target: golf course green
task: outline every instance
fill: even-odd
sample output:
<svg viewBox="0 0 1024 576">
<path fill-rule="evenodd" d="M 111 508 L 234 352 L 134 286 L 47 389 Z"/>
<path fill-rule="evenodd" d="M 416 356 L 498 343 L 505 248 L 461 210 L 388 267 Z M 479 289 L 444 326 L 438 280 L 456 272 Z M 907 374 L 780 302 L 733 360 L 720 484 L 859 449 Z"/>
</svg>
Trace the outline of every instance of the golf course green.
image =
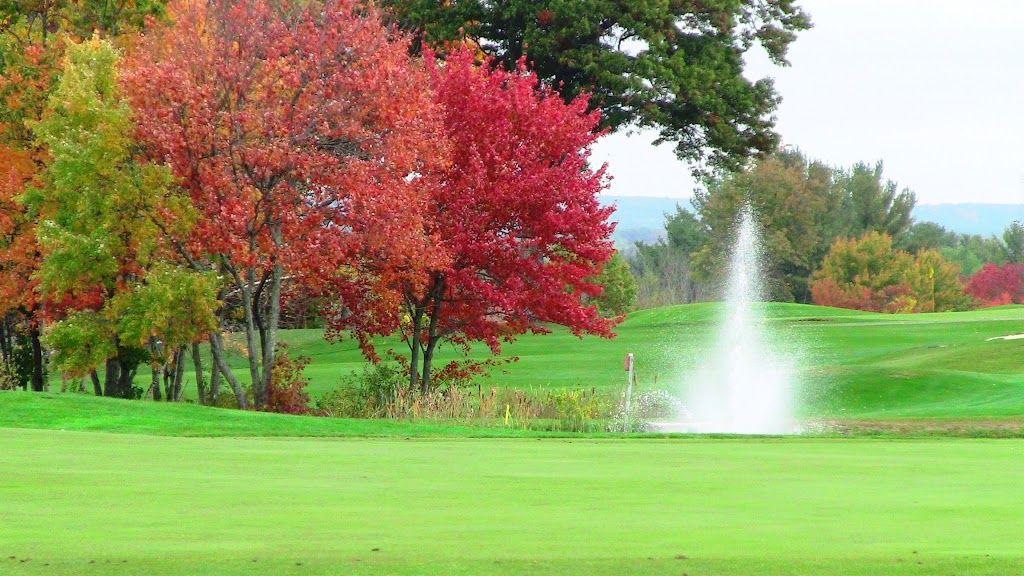
<svg viewBox="0 0 1024 576">
<path fill-rule="evenodd" d="M 992 339 L 1024 332 L 1024 306 L 961 313 L 884 315 L 775 303 L 764 308 L 779 347 L 797 358 L 804 398 L 800 417 L 834 422 L 834 431 L 811 437 L 759 438 L 552 433 L 434 421 L 375 421 L 288 416 L 67 394 L 0 392 L 0 575 L 148 575 L 453 574 L 766 576 L 829 575 L 1011 575 L 1024 573 L 1024 482 L 1024 340 Z M 504 352 L 521 357 L 481 385 L 540 389 L 590 387 L 612 391 L 622 384 L 622 355 L 636 353 L 641 387 L 674 389 L 712 341 L 720 306 L 694 305 L 636 312 L 620 328 L 617 340 L 576 339 L 565 332 L 523 338 Z M 338 384 L 343 372 L 361 369 L 361 360 L 351 344 L 328 345 L 316 330 L 285 333 L 295 352 L 310 355 L 314 397 Z M 1009 427 L 1018 438 L 957 438 L 989 426 Z M 844 436 L 845 423 L 878 422 L 884 434 Z M 921 430 L 949 425 L 956 433 L 929 435 Z"/>
</svg>

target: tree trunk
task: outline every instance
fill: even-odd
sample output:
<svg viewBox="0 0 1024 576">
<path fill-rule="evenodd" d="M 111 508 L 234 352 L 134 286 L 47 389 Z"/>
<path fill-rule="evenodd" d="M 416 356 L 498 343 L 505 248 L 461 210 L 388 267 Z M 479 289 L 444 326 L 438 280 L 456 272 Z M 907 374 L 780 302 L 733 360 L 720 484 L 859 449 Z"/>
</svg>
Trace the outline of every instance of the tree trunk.
<svg viewBox="0 0 1024 576">
<path fill-rule="evenodd" d="M 421 392 L 424 394 L 428 394 L 433 384 L 431 376 L 431 371 L 433 358 L 437 343 L 437 339 L 431 336 L 424 350 L 424 356 L 422 378 L 421 376 L 422 387 Z"/>
<path fill-rule="evenodd" d="M 0 359 L 4 364 L 12 362 L 12 349 L 9 337 L 10 328 L 9 327 L 9 317 L 4 315 L 2 322 L 0 322 Z"/>
<path fill-rule="evenodd" d="M 414 391 L 418 389 L 419 379 L 420 359 L 422 348 L 422 335 L 421 333 L 424 310 L 421 306 L 417 305 L 412 312 L 412 333 L 410 339 L 410 382 L 409 387 L 410 391 Z"/>
<path fill-rule="evenodd" d="M 103 396 L 103 389 L 98 375 L 96 370 L 91 370 L 89 374 L 91 380 L 94 388 L 94 394 L 98 397 Z"/>
<path fill-rule="evenodd" d="M 180 347 L 175 354 L 175 366 L 172 385 L 172 389 L 173 395 L 168 398 L 169 401 L 180 402 L 182 397 L 183 389 L 183 381 L 185 369 L 185 357 L 186 351 L 184 347 Z"/>
<path fill-rule="evenodd" d="M 211 350 L 213 358 L 219 373 L 223 375 L 228 382 L 236 396 L 240 409 L 248 409 L 249 405 L 243 389 L 227 363 L 223 353 L 223 345 L 222 338 L 219 332 L 211 332 L 210 336 L 211 340 Z"/>
<path fill-rule="evenodd" d="M 161 376 L 164 370 L 163 366 L 154 360 L 151 365 L 152 369 L 151 387 L 150 388 L 149 395 L 151 395 L 153 400 L 158 402 L 162 400 L 161 389 Z"/>
<path fill-rule="evenodd" d="M 129 398 L 133 397 L 131 394 L 137 367 L 130 367 L 124 359 L 128 350 L 117 344 L 119 370 L 118 387 L 119 393 L 118 397 L 123 398 Z"/>
<path fill-rule="evenodd" d="M 120 366 L 117 358 L 108 358 L 105 363 L 104 390 L 104 396 L 109 397 L 121 397 L 118 389 Z"/>
<path fill-rule="evenodd" d="M 429 315 L 430 320 L 428 330 L 428 339 L 423 356 L 422 393 L 428 394 L 432 386 L 431 377 L 432 360 L 437 346 L 439 342 L 439 321 L 441 313 L 442 298 L 445 290 L 445 281 L 444 277 L 440 277 L 436 282 L 432 292 L 433 306 L 430 310 Z"/>
<path fill-rule="evenodd" d="M 6 333 L 5 335 L 8 351 L 10 355 L 9 357 L 13 362 L 14 347 L 16 338 L 15 329 L 15 323 L 12 317 L 8 316 L 5 320 L 6 328 Z"/>
<path fill-rule="evenodd" d="M 240 275 L 235 272 L 234 277 L 241 290 L 242 304 L 245 322 L 245 333 L 248 356 L 248 362 L 254 397 L 254 401 L 257 407 L 262 405 L 260 400 L 263 396 L 259 389 L 262 383 L 260 371 L 260 365 L 263 354 L 257 343 L 256 338 L 257 331 L 253 314 L 253 290 L 255 283 L 255 271 L 251 268 L 246 271 L 246 280 L 243 281 Z M 221 370 L 230 383 L 233 372 L 218 360 Z"/>
<path fill-rule="evenodd" d="M 40 339 L 40 332 L 38 326 L 34 325 L 30 330 L 30 336 L 32 351 L 32 369 L 31 382 L 32 390 L 38 392 L 43 391 L 44 385 L 44 368 L 42 351 L 42 347 Z"/>
<path fill-rule="evenodd" d="M 166 363 L 161 368 L 161 374 L 163 389 L 163 398 L 169 402 L 173 396 L 171 386 L 171 363 Z"/>
<path fill-rule="evenodd" d="M 214 360 L 211 367 L 211 374 L 209 396 L 209 402 L 211 405 L 215 405 L 219 402 L 220 390 L 221 374 L 217 363 Z"/>
<path fill-rule="evenodd" d="M 261 303 L 268 278 L 264 276 L 256 287 L 253 293 L 253 317 L 258 333 L 261 351 L 267 350 L 267 331 L 266 318 Z"/>
<path fill-rule="evenodd" d="M 220 396 L 221 372 L 214 356 L 214 344 L 213 337 L 211 334 L 210 338 L 211 360 L 211 368 L 210 387 L 208 400 L 211 405 L 218 405 Z M 226 309 L 222 306 L 218 311 L 218 327 L 223 326 L 225 321 Z M 226 295 L 226 288 L 222 288 L 218 295 L 218 301 L 224 302 Z"/>
<path fill-rule="evenodd" d="M 277 332 L 280 321 L 281 305 L 281 295 L 284 272 L 284 265 L 275 259 L 270 281 L 270 291 L 268 307 L 269 314 L 266 325 L 266 340 L 263 347 L 262 367 L 263 373 L 259 391 L 258 402 L 260 406 L 264 406 L 269 400 L 269 388 L 272 377 L 277 343 Z M 271 229 L 271 234 L 276 246 L 281 246 L 283 242 L 283 233 L 281 224 L 275 224 Z M 254 396 L 257 392 L 254 381 Z"/>
<path fill-rule="evenodd" d="M 193 361 L 196 378 L 198 400 L 201 405 L 206 405 L 207 403 L 203 369 L 199 343 L 198 342 L 194 342 L 191 347 L 191 353 Z"/>
</svg>

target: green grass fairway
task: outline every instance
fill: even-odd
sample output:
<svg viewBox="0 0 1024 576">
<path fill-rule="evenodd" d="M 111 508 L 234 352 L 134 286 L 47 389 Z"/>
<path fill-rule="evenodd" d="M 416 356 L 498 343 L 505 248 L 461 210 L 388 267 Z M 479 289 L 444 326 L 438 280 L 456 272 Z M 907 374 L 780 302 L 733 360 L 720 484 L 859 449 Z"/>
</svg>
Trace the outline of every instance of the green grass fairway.
<svg viewBox="0 0 1024 576">
<path fill-rule="evenodd" d="M 1024 340 L 989 340 L 1024 332 L 1024 305 L 957 313 L 887 315 L 813 306 L 771 303 L 763 305 L 767 327 L 782 352 L 798 359 L 802 417 L 876 419 L 933 418 L 962 419 L 1024 417 Z M 625 380 L 621 362 L 628 351 L 636 354 L 640 388 L 661 388 L 678 394 L 717 338 L 717 320 L 724 310 L 720 304 L 710 303 L 660 308 L 635 312 L 617 330 L 617 339 L 577 338 L 557 327 L 551 335 L 526 335 L 504 349 L 506 356 L 518 356 L 521 361 L 494 369 L 491 378 L 478 381 L 484 387 L 515 387 L 526 390 L 553 388 L 596 388 L 610 391 L 621 389 Z M 312 362 L 306 372 L 311 381 L 309 391 L 314 399 L 338 385 L 342 377 L 367 366 L 354 342 L 326 343 L 321 330 L 283 330 L 281 338 L 291 344 L 293 352 L 311 357 Z M 235 351 L 230 355 L 240 378 L 247 378 L 242 357 Z M 401 349 L 405 345 L 394 338 L 379 341 L 380 349 Z M 451 348 L 441 347 L 437 364 L 441 365 L 455 357 Z M 186 395 L 194 396 L 194 375 L 186 372 Z M 136 385 L 148 385 L 149 377 L 142 368 Z M 473 352 L 475 357 L 486 358 L 486 349 Z"/>
<path fill-rule="evenodd" d="M 1024 415 L 1024 341 L 987 339 L 1024 332 L 1024 305 L 957 313 L 890 315 L 793 304 L 766 304 L 767 328 L 774 334 L 781 350 L 798 358 L 804 397 L 803 416 L 874 418 L 938 417 L 951 418 L 1011 417 Z M 552 335 L 522 337 L 517 343 L 505 347 L 505 353 L 521 360 L 494 371 L 492 378 L 481 382 L 485 386 L 512 386 L 525 389 L 555 387 L 617 388 L 623 385 L 622 359 L 628 351 L 636 354 L 640 386 L 679 390 L 715 340 L 716 321 L 724 309 L 718 304 L 698 304 L 639 311 L 618 327 L 618 337 L 610 341 L 589 337 L 581 340 L 558 328 Z M 362 368 L 363 362 L 352 342 L 325 344 L 319 330 L 287 332 L 283 337 L 314 360 L 309 368 L 314 396 L 337 384 L 340 375 Z M 401 343 L 389 339 L 380 345 L 399 348 Z M 450 358 L 450 351 L 442 349 L 441 363 Z"/>
<path fill-rule="evenodd" d="M 0 429 L 0 575 L 27 575 L 452 575 L 509 574 L 550 575 L 817 575 L 1007 575 L 1024 573 L 1024 544 L 1020 530 L 1024 509 L 1024 440 L 879 441 L 875 440 L 642 440 L 276 439 L 176 438 L 51 431 Z"/>
<path fill-rule="evenodd" d="M 319 437 L 518 437 L 539 435 L 531 431 L 502 428 L 471 427 L 455 423 L 425 420 L 416 422 L 377 419 L 369 420 L 305 417 L 229 409 L 212 408 L 186 403 L 162 403 L 93 397 L 88 395 L 11 392 L 0 392 L 0 428 L 27 428 L 69 431 L 92 431 L 169 436 L 204 437 L 255 437 L 260 436 Z"/>
<path fill-rule="evenodd" d="M 0 392 L 0 576 L 257 575 L 583 575 L 764 576 L 1023 575 L 1024 440 L 788 438 L 784 439 L 600 438 L 423 422 L 361 421 L 274 415 L 173 404 L 103 399 L 85 395 Z M 1024 429 L 1024 341 L 989 339 L 1024 332 L 1024 306 L 963 313 L 892 316 L 774 303 L 764 310 L 783 351 L 800 359 L 804 417 L 832 419 L 835 433 L 964 434 L 1020 435 Z M 482 384 L 530 389 L 590 386 L 615 391 L 622 383 L 621 359 L 627 351 L 636 353 L 641 386 L 677 390 L 711 345 L 720 305 L 704 304 L 633 313 L 615 340 L 577 339 L 564 332 L 523 338 L 505 351 L 523 359 Z M 341 375 L 364 365 L 351 343 L 325 344 L 319 331 L 290 331 L 284 335 L 295 351 L 312 356 L 313 395 L 336 386 Z"/>
</svg>

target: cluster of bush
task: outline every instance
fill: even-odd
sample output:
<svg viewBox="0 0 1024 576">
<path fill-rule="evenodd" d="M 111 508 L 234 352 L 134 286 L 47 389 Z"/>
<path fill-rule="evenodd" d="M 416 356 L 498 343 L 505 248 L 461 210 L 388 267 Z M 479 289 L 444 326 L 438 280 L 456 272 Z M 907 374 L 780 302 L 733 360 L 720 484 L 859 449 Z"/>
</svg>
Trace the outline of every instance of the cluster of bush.
<svg viewBox="0 0 1024 576">
<path fill-rule="evenodd" d="M 630 430 L 642 429 L 643 423 L 652 419 L 673 417 L 679 414 L 679 402 L 663 390 L 645 390 L 635 396 L 629 415 L 623 411 L 622 390 L 590 388 L 548 388 L 526 389 L 507 387 L 487 387 L 463 381 L 441 382 L 427 393 L 409 386 L 409 374 L 399 365 L 383 362 L 343 378 L 339 385 L 312 402 L 304 389 L 308 382 L 301 375 L 301 368 L 308 360 L 301 358 L 293 359 L 285 354 L 282 361 L 281 378 L 271 385 L 271 411 L 341 418 L 431 419 L 479 425 L 499 425 L 512 428 L 575 431 L 623 430 L 626 421 Z M 231 397 L 223 397 L 223 401 L 229 403 Z"/>
<path fill-rule="evenodd" d="M 1024 264 L 1020 263 L 1009 262 L 1000 266 L 992 263 L 988 263 L 968 280 L 966 290 L 982 306 L 986 307 L 1013 304 L 1024 304 Z"/>
<path fill-rule="evenodd" d="M 811 285 L 814 303 L 821 305 L 878 312 L 900 313 L 951 311 L 993 306 L 1024 303 L 1024 264 L 1012 262 L 1002 264 L 988 263 L 968 278 L 963 277 L 959 266 L 947 261 L 938 250 L 924 250 L 914 254 L 895 248 L 892 237 L 872 231 L 858 239 L 838 239 L 833 245 L 822 266 L 813 276 Z"/>
<path fill-rule="evenodd" d="M 973 303 L 965 292 L 957 266 L 947 262 L 937 250 L 926 250 L 913 255 L 908 252 L 894 248 L 891 236 L 873 231 L 857 239 L 838 239 L 833 245 L 821 268 L 813 275 L 811 286 L 814 302 L 821 305 L 888 313 L 930 312 L 967 309 Z"/>
</svg>

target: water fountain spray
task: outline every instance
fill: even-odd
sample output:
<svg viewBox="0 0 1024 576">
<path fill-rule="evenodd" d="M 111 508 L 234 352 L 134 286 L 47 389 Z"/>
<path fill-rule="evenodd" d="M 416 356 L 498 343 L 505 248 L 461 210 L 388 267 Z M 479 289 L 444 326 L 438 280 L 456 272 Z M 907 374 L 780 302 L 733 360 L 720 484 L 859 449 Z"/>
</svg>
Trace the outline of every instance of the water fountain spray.
<svg viewBox="0 0 1024 576">
<path fill-rule="evenodd" d="M 760 227 L 749 204 L 740 212 L 735 244 L 731 254 L 725 305 L 725 318 L 719 327 L 715 347 L 690 380 L 685 401 L 690 421 L 686 427 L 690 431 L 712 433 L 766 434 L 785 434 L 793 432 L 793 365 L 779 352 L 767 329 L 758 304 L 763 298 L 762 283 L 763 272 Z"/>
</svg>

